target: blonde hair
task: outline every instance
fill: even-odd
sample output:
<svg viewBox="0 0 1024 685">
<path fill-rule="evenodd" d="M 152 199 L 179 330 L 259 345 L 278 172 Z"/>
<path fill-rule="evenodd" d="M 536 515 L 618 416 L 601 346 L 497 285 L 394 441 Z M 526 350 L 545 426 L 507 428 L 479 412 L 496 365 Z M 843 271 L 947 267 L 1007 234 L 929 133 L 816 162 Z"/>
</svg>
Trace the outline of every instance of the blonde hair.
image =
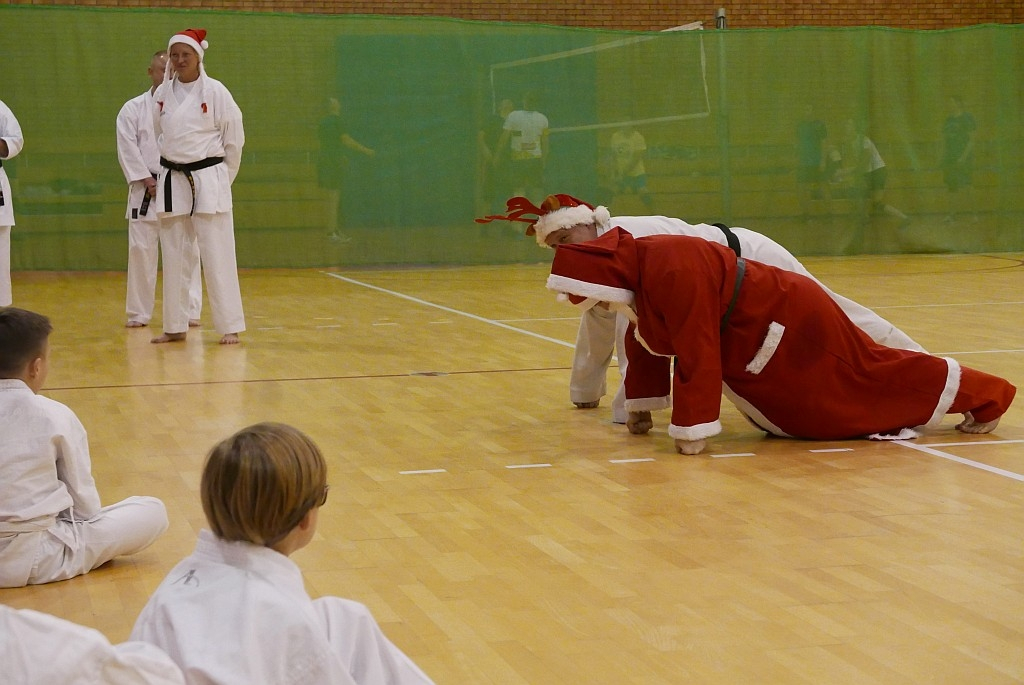
<svg viewBox="0 0 1024 685">
<path fill-rule="evenodd" d="M 294 427 L 278 423 L 260 423 L 245 428 L 217 444 L 209 453 L 203 471 L 200 490 L 203 509 L 210 527 L 218 537 L 231 541 L 243 541 L 265 546 L 276 544 L 298 525 L 307 512 L 323 503 L 326 492 L 326 463 L 318 447 L 309 437 Z"/>
</svg>

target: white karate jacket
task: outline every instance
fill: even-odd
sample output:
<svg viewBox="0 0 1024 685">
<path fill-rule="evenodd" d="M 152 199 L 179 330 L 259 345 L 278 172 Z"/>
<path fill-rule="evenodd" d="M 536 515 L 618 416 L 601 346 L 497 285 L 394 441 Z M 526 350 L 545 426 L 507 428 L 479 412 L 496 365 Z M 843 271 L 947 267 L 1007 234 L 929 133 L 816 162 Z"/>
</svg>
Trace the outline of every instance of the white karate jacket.
<svg viewBox="0 0 1024 685">
<path fill-rule="evenodd" d="M 224 157 L 223 163 L 192 172 L 195 185 L 195 214 L 226 212 L 232 209 L 231 186 L 239 170 L 244 140 L 242 113 L 227 88 L 220 82 L 203 74 L 193 84 L 185 84 L 187 93 L 179 89 L 175 80 L 165 81 L 155 91 L 155 131 L 160 154 L 169 161 L 177 163 L 192 163 L 212 157 Z M 192 210 L 192 191 L 185 174 L 161 168 L 154 204 L 162 215 L 188 215 Z M 171 172 L 172 210 L 165 213 L 165 176 Z"/>
<path fill-rule="evenodd" d="M 184 685 L 184 678 L 179 668 L 159 649 L 146 643 L 130 642 L 113 645 L 99 631 L 32 610 L 17 610 L 0 604 L 0 662 L 2 666 L 3 682 L 21 685 Z"/>
<path fill-rule="evenodd" d="M 0 101 L 0 137 L 6 141 L 8 146 L 8 155 L 3 159 L 10 159 L 19 154 L 25 144 L 20 124 L 11 110 L 4 102 Z M 0 167 L 0 188 L 3 194 L 4 202 L 0 209 L 0 226 L 15 226 L 14 218 L 12 192 L 7 173 L 4 169 Z"/>
<path fill-rule="evenodd" d="M 201 531 L 194 553 L 176 565 L 151 597 L 134 626 L 130 639 L 147 641 L 165 650 L 182 669 L 189 684 L 246 685 L 261 683 L 280 685 L 430 685 L 430 679 L 386 638 L 364 605 L 334 597 L 311 600 L 304 587 L 301 571 L 289 558 L 267 547 L 221 540 L 208 530 Z"/>
<path fill-rule="evenodd" d="M 157 204 L 152 200 L 145 215 L 139 215 L 138 211 L 145 196 L 144 178 L 159 174 L 161 168 L 159 162 L 160 155 L 154 130 L 154 115 L 155 101 L 151 92 L 147 91 L 124 103 L 116 118 L 116 135 L 118 159 L 129 188 L 126 219 L 135 220 L 158 221 Z M 136 209 L 136 216 L 131 212 Z"/>
</svg>

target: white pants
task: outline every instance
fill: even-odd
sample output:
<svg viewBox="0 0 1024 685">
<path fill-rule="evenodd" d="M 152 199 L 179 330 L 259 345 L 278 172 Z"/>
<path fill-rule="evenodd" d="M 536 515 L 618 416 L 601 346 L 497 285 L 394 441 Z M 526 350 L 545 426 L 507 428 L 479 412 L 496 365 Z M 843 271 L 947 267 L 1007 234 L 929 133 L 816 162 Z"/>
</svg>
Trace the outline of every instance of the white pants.
<svg viewBox="0 0 1024 685">
<path fill-rule="evenodd" d="M 163 255 L 163 331 L 170 334 L 183 333 L 188 330 L 188 313 L 189 289 L 192 266 L 186 258 L 192 245 L 197 242 L 215 329 L 219 334 L 238 333 L 246 330 L 237 270 L 232 211 L 231 212 L 161 217 L 160 244 Z"/>
<path fill-rule="evenodd" d="M 160 224 L 158 220 L 129 220 L 128 229 L 128 256 L 126 310 L 128 321 L 146 324 L 151 320 L 154 307 L 158 267 Z M 190 278 L 188 308 L 190 320 L 200 320 L 202 307 L 202 284 L 198 246 L 194 243 L 191 253 L 185 256 L 186 262 L 193 263 L 192 274 Z"/>
<path fill-rule="evenodd" d="M 312 601 L 324 626 L 329 644 L 348 667 L 354 681 L 363 685 L 432 685 L 430 678 L 386 637 L 368 609 L 360 603 L 339 597 L 323 597 Z"/>
<path fill-rule="evenodd" d="M 0 536 L 0 587 L 19 587 L 63 580 L 84 574 L 115 557 L 136 553 L 148 546 L 167 529 L 168 519 L 164 504 L 158 498 L 134 496 L 101 509 L 97 515 L 86 521 L 72 521 L 60 520 L 48 530 Z"/>
<path fill-rule="evenodd" d="M 598 306 L 594 306 L 584 312 L 580 321 L 570 377 L 570 400 L 575 403 L 599 401 L 607 392 L 606 383 L 607 371 L 615 351 L 618 359 L 620 378 L 624 379 L 627 362 L 624 347 L 624 335 L 629 322 L 626 317 Z M 616 423 L 625 423 L 629 414 L 625 410 L 624 384 L 620 381 L 617 391 L 612 403 L 612 420 Z"/>
<path fill-rule="evenodd" d="M 10 271 L 10 244 L 11 226 L 0 226 L 0 306 L 7 306 L 11 305 L 13 301 Z"/>
</svg>

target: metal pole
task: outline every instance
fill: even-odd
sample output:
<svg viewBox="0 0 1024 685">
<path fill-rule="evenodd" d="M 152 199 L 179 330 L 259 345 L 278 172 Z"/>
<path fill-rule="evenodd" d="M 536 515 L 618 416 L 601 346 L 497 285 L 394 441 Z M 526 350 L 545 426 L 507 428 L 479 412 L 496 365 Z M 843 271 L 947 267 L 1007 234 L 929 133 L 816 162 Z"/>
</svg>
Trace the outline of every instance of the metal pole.
<svg viewBox="0 0 1024 685">
<path fill-rule="evenodd" d="M 719 104 L 718 133 L 721 160 L 720 162 L 722 214 L 721 220 L 728 224 L 732 223 L 732 208 L 731 185 L 730 134 L 727 91 L 725 33 L 718 36 L 719 54 L 718 76 L 719 88 L 718 106 Z M 724 31 L 726 27 L 726 9 L 721 7 L 716 10 L 715 17 L 716 29 Z"/>
</svg>

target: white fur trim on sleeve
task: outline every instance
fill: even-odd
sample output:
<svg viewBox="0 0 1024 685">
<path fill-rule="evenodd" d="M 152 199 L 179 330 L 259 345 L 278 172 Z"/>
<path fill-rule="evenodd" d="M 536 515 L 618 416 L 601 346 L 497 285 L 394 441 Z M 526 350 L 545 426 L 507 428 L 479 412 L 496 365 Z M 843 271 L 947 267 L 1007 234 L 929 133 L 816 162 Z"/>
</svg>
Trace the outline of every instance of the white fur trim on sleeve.
<svg viewBox="0 0 1024 685">
<path fill-rule="evenodd" d="M 754 357 L 748 364 L 744 370 L 752 374 L 759 374 L 765 367 L 771 359 L 780 343 L 785 330 L 784 326 L 776 322 L 772 322 L 769 326 L 764 342 Z"/>
<path fill-rule="evenodd" d="M 647 411 L 653 411 L 668 408 L 671 404 L 671 397 L 667 395 L 662 397 L 657 397 L 633 399 L 627 399 L 625 402 L 625 409 L 632 412 Z"/>
<path fill-rule="evenodd" d="M 722 428 L 719 419 L 715 421 L 691 426 L 678 426 L 672 423 L 668 429 L 668 433 L 672 438 L 692 441 L 705 439 L 711 437 L 720 433 Z"/>
<path fill-rule="evenodd" d="M 547 280 L 546 288 L 557 292 L 566 293 L 594 299 L 600 301 L 622 303 L 631 305 L 634 301 L 634 293 L 629 290 L 582 281 L 559 275 L 551 274 Z"/>
<path fill-rule="evenodd" d="M 929 426 L 934 426 L 940 423 L 942 419 L 948 412 L 958 393 L 961 379 L 961 369 L 959 363 L 955 360 L 944 356 L 943 359 L 947 365 L 947 376 L 945 384 L 936 406 L 931 417 L 926 425 Z"/>
</svg>

